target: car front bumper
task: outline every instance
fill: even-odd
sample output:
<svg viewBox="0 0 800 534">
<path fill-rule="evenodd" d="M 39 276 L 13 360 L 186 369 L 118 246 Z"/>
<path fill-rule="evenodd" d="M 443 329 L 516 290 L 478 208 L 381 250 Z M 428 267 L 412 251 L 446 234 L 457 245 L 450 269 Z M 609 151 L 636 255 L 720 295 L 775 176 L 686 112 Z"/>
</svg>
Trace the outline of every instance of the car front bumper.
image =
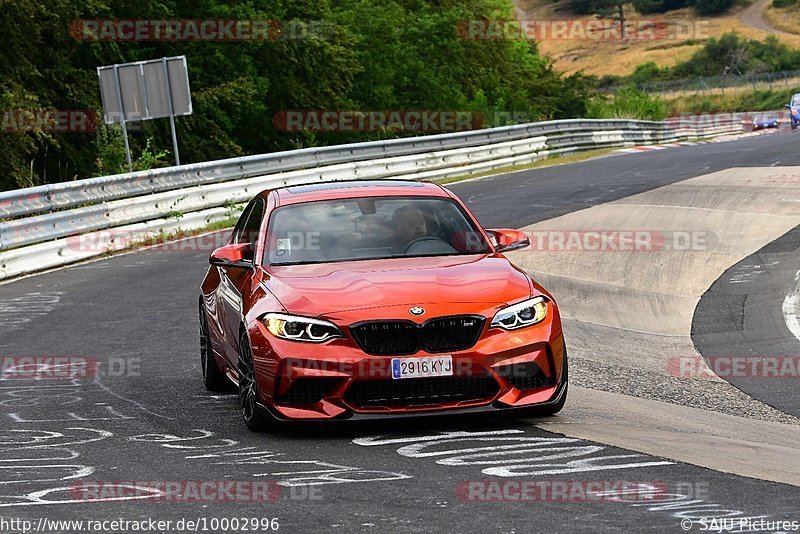
<svg viewBox="0 0 800 534">
<path fill-rule="evenodd" d="M 484 328 L 478 342 L 468 350 L 452 352 L 453 376 L 443 377 L 394 379 L 391 374 L 392 358 L 442 357 L 421 351 L 409 356 L 371 356 L 362 351 L 347 332 L 345 338 L 317 344 L 281 340 L 269 334 L 263 324 L 257 321 L 249 329 L 261 404 L 277 418 L 289 420 L 311 420 L 362 419 L 443 413 L 456 413 L 541 407 L 556 403 L 564 393 L 566 352 L 558 309 L 553 305 L 551 312 L 542 323 L 516 331 Z"/>
</svg>

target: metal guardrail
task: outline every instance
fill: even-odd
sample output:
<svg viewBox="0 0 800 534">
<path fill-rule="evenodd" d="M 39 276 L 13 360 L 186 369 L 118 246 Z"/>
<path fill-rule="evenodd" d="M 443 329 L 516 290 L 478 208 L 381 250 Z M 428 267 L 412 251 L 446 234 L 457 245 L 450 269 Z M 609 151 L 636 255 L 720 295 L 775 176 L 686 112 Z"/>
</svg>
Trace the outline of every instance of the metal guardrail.
<svg viewBox="0 0 800 534">
<path fill-rule="evenodd" d="M 654 122 L 615 120 L 567 120 L 525 124 L 484 130 L 304 149 L 199 163 L 40 186 L 0 193 L 0 218 L 16 217 L 139 195 L 143 195 L 191 186 L 245 178 L 261 175 L 385 157 L 409 155 L 439 150 L 477 146 L 567 132 L 585 132 L 592 129 L 648 128 L 653 129 L 663 128 L 663 124 Z"/>
<path fill-rule="evenodd" d="M 469 132 L 307 149 L 201 163 L 50 185 L 0 193 L 0 216 L 13 218 L 0 224 L 0 279 L 71 262 L 104 253 L 104 249 L 93 251 L 75 250 L 73 237 L 116 229 L 143 228 L 145 232 L 171 228 L 194 229 L 223 218 L 230 211 L 220 207 L 246 201 L 263 189 L 308 182 L 399 177 L 415 179 L 434 179 L 473 174 L 526 163 L 554 154 L 601 148 L 673 142 L 742 131 L 742 124 L 733 120 L 704 129 L 678 129 L 667 123 L 625 120 L 571 120 L 528 124 Z M 109 249 L 120 248 L 111 238 Z"/>
</svg>

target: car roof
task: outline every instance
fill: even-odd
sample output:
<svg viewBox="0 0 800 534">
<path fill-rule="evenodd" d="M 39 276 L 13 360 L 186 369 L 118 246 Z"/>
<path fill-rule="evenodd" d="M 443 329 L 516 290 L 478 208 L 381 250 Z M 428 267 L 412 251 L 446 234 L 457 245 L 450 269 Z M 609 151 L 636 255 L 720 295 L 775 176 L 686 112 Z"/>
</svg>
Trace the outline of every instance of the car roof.
<svg viewBox="0 0 800 534">
<path fill-rule="evenodd" d="M 350 180 L 342 181 L 296 185 L 275 189 L 278 199 L 277 206 L 324 200 L 370 197 L 409 196 L 449 197 L 448 193 L 440 186 L 434 183 L 409 180 Z"/>
</svg>

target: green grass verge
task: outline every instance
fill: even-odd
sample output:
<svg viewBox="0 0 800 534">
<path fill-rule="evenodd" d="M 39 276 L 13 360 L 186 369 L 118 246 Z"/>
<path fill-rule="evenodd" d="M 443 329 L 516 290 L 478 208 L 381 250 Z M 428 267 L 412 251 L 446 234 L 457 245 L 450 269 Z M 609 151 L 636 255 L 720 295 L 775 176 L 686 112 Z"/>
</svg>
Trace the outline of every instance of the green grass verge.
<svg viewBox="0 0 800 534">
<path fill-rule="evenodd" d="M 597 149 L 564 156 L 558 154 L 549 156 L 531 163 L 522 165 L 504 167 L 481 173 L 447 178 L 433 181 L 444 185 L 462 181 L 495 175 L 521 171 L 537 168 L 553 166 L 580 162 L 607 154 L 619 148 L 608 148 L 606 149 Z"/>
<path fill-rule="evenodd" d="M 192 230 L 178 230 L 174 232 L 162 232 L 147 239 L 139 241 L 133 241 L 123 248 L 106 251 L 101 257 L 111 256 L 117 254 L 160 245 L 173 241 L 208 233 L 229 229 L 233 227 L 238 220 L 238 216 L 233 216 Z"/>
<path fill-rule="evenodd" d="M 783 108 L 790 102 L 792 95 L 800 89 L 792 89 L 753 91 L 745 93 L 726 95 L 711 95 L 707 96 L 697 95 L 678 98 L 667 102 L 671 115 L 683 113 L 710 113 L 733 112 L 768 111 L 779 110 Z"/>
</svg>

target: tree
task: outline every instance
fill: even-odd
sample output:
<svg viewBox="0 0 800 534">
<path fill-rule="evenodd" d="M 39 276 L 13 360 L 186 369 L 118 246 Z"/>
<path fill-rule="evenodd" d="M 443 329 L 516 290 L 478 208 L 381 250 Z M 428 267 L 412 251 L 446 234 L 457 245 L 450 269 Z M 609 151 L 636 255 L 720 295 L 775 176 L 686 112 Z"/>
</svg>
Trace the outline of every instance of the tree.
<svg viewBox="0 0 800 534">
<path fill-rule="evenodd" d="M 632 0 L 631 3 L 638 13 L 645 14 L 662 13 L 683 8 L 688 6 L 690 0 Z"/>
<path fill-rule="evenodd" d="M 716 15 L 724 12 L 730 9 L 736 2 L 736 0 L 691 0 L 691 4 L 698 13 L 702 15 Z"/>
<path fill-rule="evenodd" d="M 621 37 L 622 39 L 626 39 L 626 31 L 625 24 L 626 20 L 625 7 L 629 0 L 573 0 L 570 7 L 575 13 L 582 14 L 595 14 L 598 19 L 603 19 L 615 21 L 619 24 Z"/>
</svg>

